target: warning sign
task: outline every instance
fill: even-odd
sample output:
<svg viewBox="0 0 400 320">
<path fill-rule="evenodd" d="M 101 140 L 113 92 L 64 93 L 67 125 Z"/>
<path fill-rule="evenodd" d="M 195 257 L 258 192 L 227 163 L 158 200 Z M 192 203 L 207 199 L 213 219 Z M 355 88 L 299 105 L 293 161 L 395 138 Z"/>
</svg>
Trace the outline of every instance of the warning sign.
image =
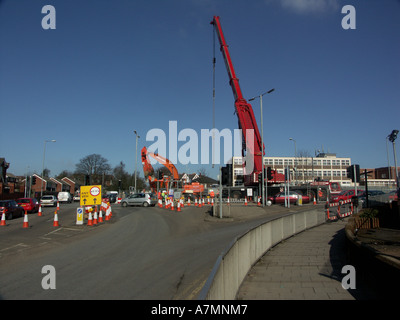
<svg viewBox="0 0 400 320">
<path fill-rule="evenodd" d="M 80 204 L 81 206 L 90 205 L 101 205 L 101 185 L 94 185 L 90 186 L 81 186 L 80 189 Z"/>
</svg>

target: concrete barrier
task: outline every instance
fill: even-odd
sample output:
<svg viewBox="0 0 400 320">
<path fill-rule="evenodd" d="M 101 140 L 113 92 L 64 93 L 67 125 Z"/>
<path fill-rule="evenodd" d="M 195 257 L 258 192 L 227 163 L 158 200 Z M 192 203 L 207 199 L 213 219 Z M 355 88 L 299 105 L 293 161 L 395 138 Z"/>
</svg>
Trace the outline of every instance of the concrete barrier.
<svg viewBox="0 0 400 320">
<path fill-rule="evenodd" d="M 200 293 L 198 298 L 201 300 L 234 300 L 242 282 L 251 268 L 269 249 L 283 240 L 292 236 L 297 233 L 326 222 L 326 216 L 325 211 L 321 208 L 314 208 L 312 209 L 288 214 L 270 221 L 264 223 L 248 231 L 242 235 L 234 239 L 228 247 L 226 251 L 219 256 L 214 266 L 210 275 Z"/>
</svg>

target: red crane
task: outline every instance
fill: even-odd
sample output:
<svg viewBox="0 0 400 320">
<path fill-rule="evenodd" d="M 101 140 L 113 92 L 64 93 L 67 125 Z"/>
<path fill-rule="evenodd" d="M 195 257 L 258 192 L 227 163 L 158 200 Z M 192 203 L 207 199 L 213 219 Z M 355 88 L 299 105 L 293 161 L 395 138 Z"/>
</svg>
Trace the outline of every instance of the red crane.
<svg viewBox="0 0 400 320">
<path fill-rule="evenodd" d="M 213 24 L 217 34 L 221 47 L 220 49 L 222 53 L 228 73 L 230 86 L 231 86 L 235 100 L 235 108 L 239 123 L 239 129 L 242 129 L 243 141 L 247 143 L 242 144 L 242 156 L 251 154 L 254 158 L 253 172 L 249 175 L 248 171 L 245 176 L 245 185 L 253 185 L 258 183 L 258 173 L 262 172 L 262 158 L 264 154 L 260 134 L 251 104 L 246 101 L 242 94 L 239 84 L 239 80 L 235 73 L 230 55 L 228 50 L 228 46 L 224 37 L 218 15 L 213 17 L 213 21 L 210 23 Z M 246 130 L 253 130 L 254 144 L 248 143 L 246 136 Z"/>
</svg>

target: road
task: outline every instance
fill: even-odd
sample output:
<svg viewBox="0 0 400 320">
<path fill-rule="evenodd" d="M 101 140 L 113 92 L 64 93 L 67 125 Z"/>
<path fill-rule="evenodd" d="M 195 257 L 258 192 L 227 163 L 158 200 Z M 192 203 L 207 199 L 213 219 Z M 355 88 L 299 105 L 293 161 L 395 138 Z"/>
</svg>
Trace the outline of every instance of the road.
<svg viewBox="0 0 400 320">
<path fill-rule="evenodd" d="M 246 220 L 226 222 L 206 219 L 206 208 L 186 207 L 180 213 L 158 208 L 148 208 L 136 207 L 124 208 L 113 204 L 113 216 L 110 222 L 92 227 L 75 225 L 76 209 L 79 204 L 62 204 L 58 215 L 61 227 L 53 227 L 54 208 L 44 208 L 42 218 L 34 214 L 29 214 L 29 229 L 22 229 L 22 218 L 7 221 L 7 226 L 0 228 L 0 299 L 146 299 L 150 300 L 195 299 L 205 282 L 219 254 L 224 250 L 234 237 L 279 213 L 270 214 Z M 43 290 L 41 283 L 43 278 L 42 267 L 47 265 L 54 266 L 56 273 L 56 289 Z"/>
</svg>

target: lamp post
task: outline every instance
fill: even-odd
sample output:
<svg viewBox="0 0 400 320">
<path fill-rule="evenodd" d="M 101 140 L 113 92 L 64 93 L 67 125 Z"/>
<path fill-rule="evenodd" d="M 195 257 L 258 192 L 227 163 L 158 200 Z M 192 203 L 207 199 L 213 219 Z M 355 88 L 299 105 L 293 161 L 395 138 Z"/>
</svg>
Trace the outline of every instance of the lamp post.
<svg viewBox="0 0 400 320">
<path fill-rule="evenodd" d="M 391 134 L 388 137 L 390 142 L 391 141 L 393 145 L 394 160 L 395 166 L 396 184 L 397 188 L 399 188 L 399 181 L 397 165 L 396 151 L 395 146 L 395 141 L 399 132 L 399 130 L 393 130 Z"/>
<path fill-rule="evenodd" d="M 288 139 L 294 142 L 295 154 L 294 164 L 293 168 L 294 170 L 293 175 L 294 173 L 295 182 L 297 182 L 297 178 L 296 180 L 297 174 L 297 169 L 295 167 L 297 164 L 297 153 L 296 140 L 292 139 L 294 138 L 290 138 Z"/>
<path fill-rule="evenodd" d="M 56 140 L 46 140 L 45 139 L 44 144 L 43 161 L 42 166 L 41 189 L 41 199 L 43 195 L 43 188 L 44 172 L 45 156 L 46 147 L 46 143 L 49 142 L 56 142 Z"/>
<path fill-rule="evenodd" d="M 136 136 L 136 145 L 135 162 L 135 178 L 134 185 L 135 191 L 133 192 L 137 193 L 136 187 L 137 185 L 136 186 L 137 180 L 137 152 L 138 138 L 140 138 L 140 136 L 138 136 L 136 129 L 134 132 Z"/>
<path fill-rule="evenodd" d="M 390 135 L 388 135 L 385 140 L 386 140 L 386 149 L 387 153 L 388 169 L 388 186 L 390 186 L 391 174 L 391 169 L 390 164 L 389 155 L 388 140 Z"/>
<path fill-rule="evenodd" d="M 264 193 L 264 181 L 265 177 L 264 168 L 264 157 L 265 149 L 264 151 L 263 132 L 263 111 L 262 98 L 265 94 L 269 94 L 276 90 L 273 88 L 268 91 L 263 93 L 258 96 L 249 99 L 249 101 L 252 101 L 259 97 L 260 101 L 260 105 L 261 121 L 261 134 L 262 154 L 262 205 L 264 208 L 265 204 L 265 199 L 267 196 L 267 192 Z M 266 183 L 265 190 L 267 190 L 267 181 Z"/>
</svg>

